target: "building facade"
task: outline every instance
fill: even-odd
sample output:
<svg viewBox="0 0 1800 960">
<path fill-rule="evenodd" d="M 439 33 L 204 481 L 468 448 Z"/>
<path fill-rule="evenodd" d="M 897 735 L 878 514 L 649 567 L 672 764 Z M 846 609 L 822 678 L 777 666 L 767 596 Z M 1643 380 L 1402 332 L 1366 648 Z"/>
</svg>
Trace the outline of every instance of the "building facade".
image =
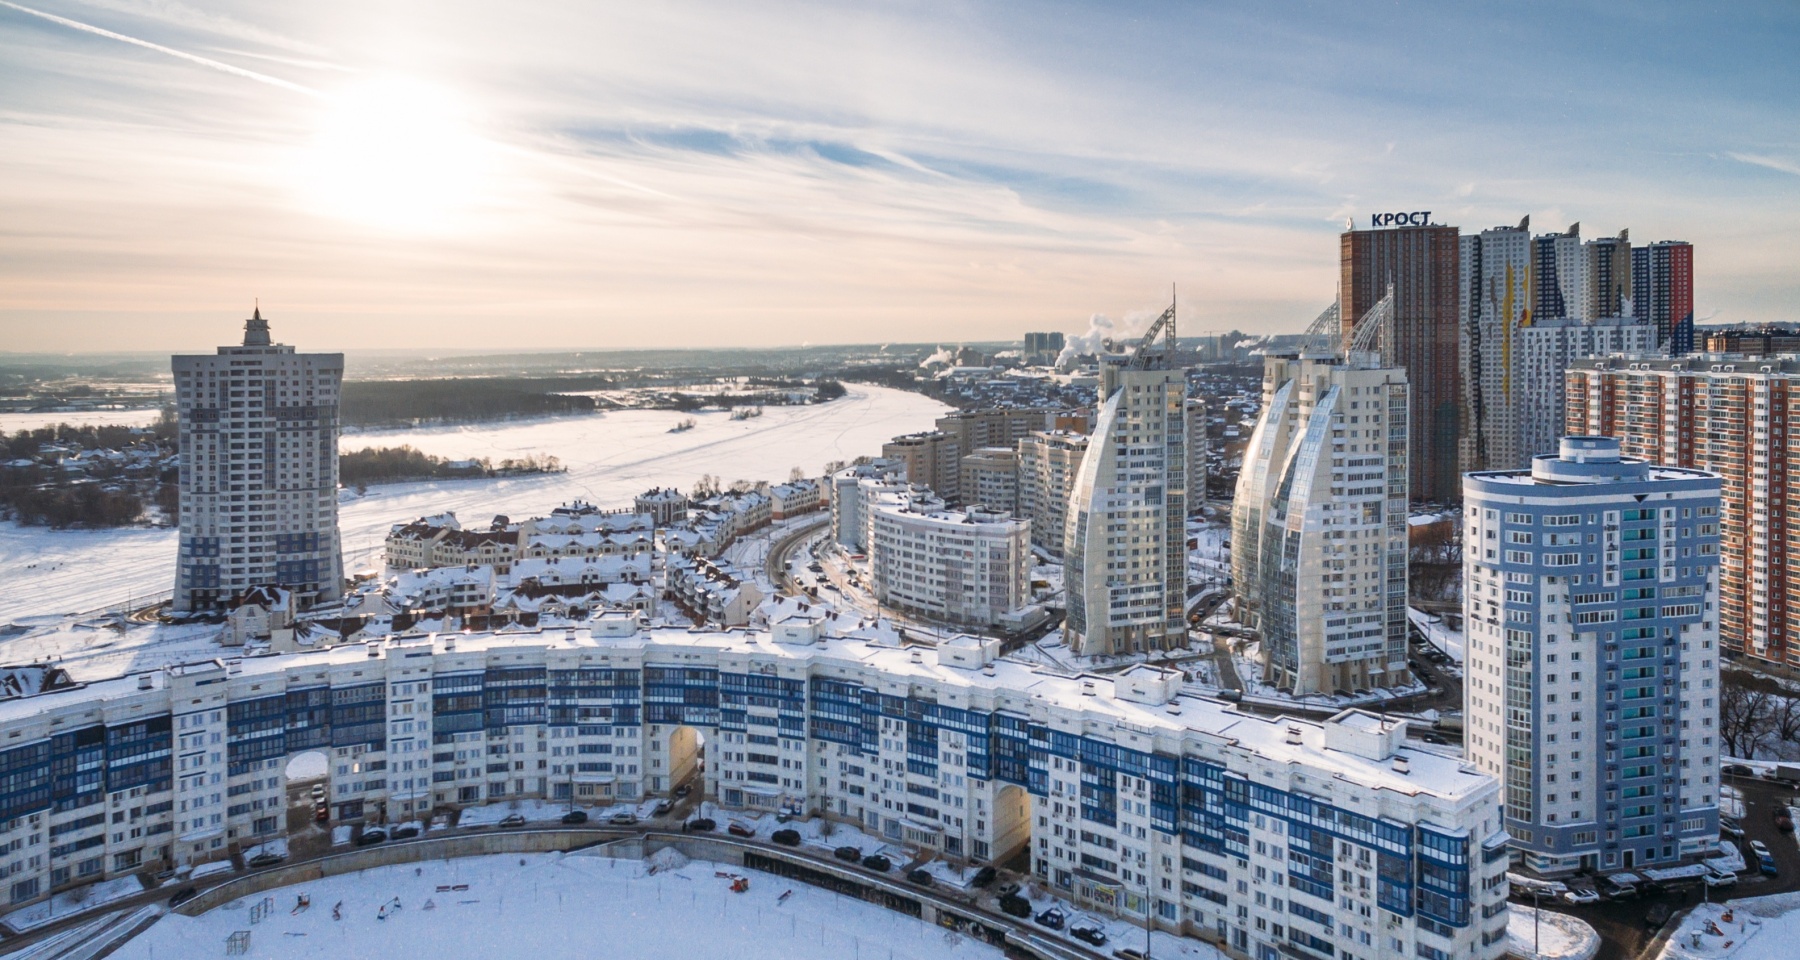
<svg viewBox="0 0 1800 960">
<path fill-rule="evenodd" d="M 985 627 L 998 626 L 1007 613 L 1018 610 L 1030 602 L 1029 574 L 1032 561 L 1028 520 L 1016 519 L 1005 511 L 979 507 L 952 510 L 942 500 L 918 487 L 901 487 L 873 479 L 863 484 L 868 531 L 865 541 L 870 564 L 870 590 L 880 603 L 942 622 Z"/>
<path fill-rule="evenodd" d="M 1681 358 L 1623 357 L 1583 360 L 1567 372 L 1565 431 L 1572 434 L 1614 436 L 1621 441 L 1624 454 L 1664 466 L 1704 470 L 1721 476 L 1719 605 L 1721 642 L 1726 649 L 1769 661 L 1800 666 L 1800 582 L 1788 574 L 1797 531 L 1790 517 L 1800 516 L 1800 491 L 1787 481 L 1800 466 L 1786 426 L 1800 418 L 1800 362 L 1792 358 L 1752 358 L 1698 355 Z"/>
<path fill-rule="evenodd" d="M 1567 369 L 1581 358 L 1619 354 L 1641 355 L 1655 350 L 1655 329 L 1633 317 L 1611 317 L 1590 321 L 1554 316 L 1537 318 L 1514 332 L 1512 357 L 1514 411 L 1511 419 L 1518 431 L 1510 446 L 1523 451 L 1554 449 L 1561 434 L 1566 405 L 1565 376 Z"/>
<path fill-rule="evenodd" d="M 1138 368 L 1122 356 L 1102 358 L 1099 412 L 1066 512 L 1064 551 L 1067 616 L 1064 629 L 1072 650 L 1082 655 L 1111 654 L 1163 649 L 1186 643 L 1187 626 L 1185 621 L 1187 482 L 1185 377 L 1180 370 Z"/>
<path fill-rule="evenodd" d="M 1374 355 L 1265 357 L 1264 406 L 1246 448 L 1233 505 L 1232 571 L 1240 618 L 1260 631 L 1265 681 L 1303 695 L 1396 686 L 1408 679 L 1406 650 L 1408 425 L 1408 388 L 1404 369 L 1378 366 Z"/>
<path fill-rule="evenodd" d="M 961 410 L 939 418 L 935 422 L 935 430 L 955 438 L 959 458 L 968 456 L 978 449 L 996 447 L 1015 447 L 1018 441 L 1033 432 L 1046 429 L 1056 411 L 1052 409 L 1028 407 L 991 407 L 972 410 Z"/>
<path fill-rule="evenodd" d="M 1188 503 L 1189 516 L 1199 515 L 1207 500 L 1208 413 L 1204 399 L 1189 396 L 1184 402 L 1184 413 L 1186 432 Z"/>
<path fill-rule="evenodd" d="M 1465 480 L 1465 743 L 1469 759 L 1503 784 L 1507 829 L 1525 866 L 1544 874 L 1667 866 L 1716 851 L 1718 835 L 1718 614 L 1719 478 L 1704 471 L 1663 467 L 1622 455 L 1615 438 L 1573 436 L 1562 439 L 1559 453 L 1535 457 L 1531 470 L 1470 473 Z"/>
<path fill-rule="evenodd" d="M 841 548 L 855 552 L 862 550 L 868 522 L 863 512 L 864 500 L 860 485 L 863 480 L 905 479 L 905 465 L 898 461 L 879 459 L 869 462 L 847 467 L 834 473 L 827 479 L 826 490 L 829 499 L 830 525 L 833 541 Z"/>
<path fill-rule="evenodd" d="M 959 484 L 962 504 L 977 505 L 1014 514 L 1019 513 L 1018 477 L 1019 457 L 1017 449 L 1012 446 L 979 448 L 961 460 Z"/>
<path fill-rule="evenodd" d="M 403 821 L 427 811 L 526 797 L 595 804 L 666 794 L 705 764 L 697 789 L 728 808 L 795 811 L 852 824 L 885 841 L 953 859 L 999 863 L 1024 850 L 1030 875 L 1085 909 L 1220 943 L 1238 957 L 1500 959 L 1505 953 L 1507 869 L 1495 781 L 1452 758 L 1406 746 L 1403 725 L 1352 710 L 1326 721 L 1264 718 L 1179 693 L 1179 675 L 1146 667 L 1115 676 L 1060 677 L 995 657 L 997 641 L 958 637 L 932 650 L 901 649 L 824 636 L 817 620 L 752 632 L 642 631 L 621 615 L 589 631 L 501 637 L 483 634 L 397 639 L 306 654 L 197 664 L 0 703 L 15 738 L 0 753 L 0 836 L 23 841 L 0 855 L 15 904 L 82 882 L 226 856 L 230 849 L 282 835 L 288 759 L 313 750 L 327 754 L 333 815 L 340 820 Z M 51 757 L 73 757 L 93 775 L 62 776 Z"/>
<path fill-rule="evenodd" d="M 1409 498 L 1417 501 L 1448 502 L 1460 494 L 1459 444 L 1463 436 L 1464 352 L 1468 347 L 1459 329 L 1459 244 L 1457 227 L 1435 225 L 1349 231 L 1340 235 L 1340 319 L 1346 344 L 1354 324 L 1380 301 L 1392 282 L 1396 299 L 1383 364 L 1404 369 L 1412 392 Z"/>
<path fill-rule="evenodd" d="M 1031 539 L 1035 547 L 1059 558 L 1062 554 L 1069 500 L 1088 445 L 1086 434 L 1065 430 L 1035 432 L 1020 440 L 1017 448 L 1019 459 L 1019 515 L 1031 520 Z"/>
<path fill-rule="evenodd" d="M 218 347 L 216 355 L 176 355 L 172 360 L 179 421 L 180 536 L 173 604 L 176 613 L 224 612 L 231 598 L 254 586 L 275 585 L 291 591 L 302 608 L 341 597 L 344 579 L 337 519 L 339 400 L 344 367 L 342 354 L 300 354 L 291 346 L 272 343 L 268 324 L 258 309 L 246 323 L 242 345 Z"/>
<path fill-rule="evenodd" d="M 960 436 L 939 430 L 899 436 L 883 445 L 882 458 L 902 463 L 907 481 L 927 486 L 944 499 L 954 502 L 959 497 L 960 460 L 963 455 Z"/>
<path fill-rule="evenodd" d="M 1530 321 L 1534 298 L 1532 243 L 1528 216 L 1516 227 L 1497 227 L 1461 237 L 1459 310 L 1461 315 L 1465 424 L 1462 451 L 1463 469 L 1514 469 L 1524 465 L 1531 452 L 1520 449 L 1514 370 L 1517 332 Z"/>
<path fill-rule="evenodd" d="M 1693 246 L 1684 241 L 1660 241 L 1632 249 L 1631 286 L 1635 315 L 1657 329 L 1659 349 L 1672 356 L 1682 356 L 1694 352 L 1694 303 Z"/>
</svg>

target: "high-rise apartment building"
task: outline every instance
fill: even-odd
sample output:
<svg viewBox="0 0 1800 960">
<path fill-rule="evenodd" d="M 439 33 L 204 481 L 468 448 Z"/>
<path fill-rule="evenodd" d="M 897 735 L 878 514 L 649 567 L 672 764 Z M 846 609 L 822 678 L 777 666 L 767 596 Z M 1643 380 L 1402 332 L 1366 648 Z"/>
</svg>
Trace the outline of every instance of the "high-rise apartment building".
<svg viewBox="0 0 1800 960">
<path fill-rule="evenodd" d="M 1634 313 L 1658 329 L 1658 347 L 1673 356 L 1685 355 L 1694 351 L 1694 329 L 1693 246 L 1684 241 L 1660 241 L 1631 249 L 1631 284 Z"/>
<path fill-rule="evenodd" d="M 1068 503 L 1088 445 L 1086 434 L 1063 430 L 1035 432 L 1018 442 L 1019 515 L 1030 520 L 1032 545 L 1060 558 L 1063 550 Z"/>
<path fill-rule="evenodd" d="M 1068 506 L 1064 551 L 1067 615 L 1064 631 L 1072 650 L 1081 655 L 1124 653 L 1167 648 L 1185 643 L 1187 468 L 1184 372 L 1169 367 L 1174 350 L 1173 306 L 1157 322 L 1134 354 L 1101 357 L 1098 417 Z M 1167 333 L 1160 350 L 1151 341 L 1159 329 Z"/>
<path fill-rule="evenodd" d="M 1462 356 L 1465 349 L 1459 330 L 1459 263 L 1458 228 L 1451 226 L 1428 225 L 1348 231 L 1341 235 L 1340 317 L 1347 347 L 1351 328 L 1384 296 L 1391 282 L 1395 295 L 1394 313 L 1383 350 L 1382 364 L 1403 369 L 1412 392 L 1409 496 L 1413 501 L 1453 501 L 1460 493 L 1459 451 L 1465 372 Z"/>
<path fill-rule="evenodd" d="M 1774 662 L 1800 666 L 1800 579 L 1789 574 L 1800 531 L 1800 488 L 1788 481 L 1800 468 L 1800 449 L 1790 445 L 1789 424 L 1800 422 L 1800 360 L 1699 355 L 1682 358 L 1620 357 L 1580 361 L 1568 370 L 1566 432 L 1618 437 L 1626 454 L 1665 466 L 1705 470 L 1721 476 L 1719 605 L 1721 641 L 1725 648 Z"/>
<path fill-rule="evenodd" d="M 1513 402 L 1516 437 L 1513 444 L 1520 450 L 1553 450 L 1562 434 L 1565 411 L 1565 373 L 1570 365 L 1581 358 L 1619 354 L 1643 354 L 1655 351 L 1655 329 L 1633 317 L 1611 317 L 1588 322 L 1564 317 L 1537 318 L 1514 332 L 1512 355 Z"/>
<path fill-rule="evenodd" d="M 962 503 L 1016 514 L 1018 510 L 1018 483 L 1019 457 L 1017 449 L 1011 446 L 978 448 L 961 460 L 959 485 Z"/>
<path fill-rule="evenodd" d="M 883 446 L 882 459 L 898 461 L 904 465 L 906 477 L 910 482 L 927 486 L 948 501 L 955 501 L 959 495 L 961 447 L 958 436 L 941 431 L 929 431 L 895 437 Z"/>
<path fill-rule="evenodd" d="M 1716 849 L 1718 833 L 1718 596 L 1719 478 L 1704 471 L 1665 467 L 1621 455 L 1620 442 L 1611 437 L 1573 436 L 1561 439 L 1559 453 L 1536 456 L 1530 470 L 1475 472 L 1465 477 L 1465 744 L 1470 762 L 1502 782 L 1506 828 L 1525 865 L 1544 874 L 1666 866 Z"/>
<path fill-rule="evenodd" d="M 1046 408 L 1010 407 L 993 407 L 973 410 L 961 410 L 938 418 L 935 423 L 936 430 L 955 438 L 959 458 L 967 456 L 979 449 L 993 447 L 1014 447 L 1018 441 L 1034 431 L 1047 429 L 1055 410 Z"/>
<path fill-rule="evenodd" d="M 1460 238 L 1460 306 L 1466 418 L 1462 443 L 1462 464 L 1467 469 L 1509 469 L 1523 466 L 1529 452 L 1519 448 L 1515 384 L 1513 378 L 1517 331 L 1530 320 L 1534 297 L 1532 278 L 1533 247 L 1527 217 L 1516 227 L 1496 227 Z"/>
<path fill-rule="evenodd" d="M 343 354 L 300 354 L 291 346 L 272 343 L 269 326 L 258 309 L 246 323 L 242 345 L 220 346 L 215 355 L 176 355 L 172 362 L 179 414 L 180 535 L 173 608 L 179 613 L 214 612 L 251 586 L 277 585 L 293 591 L 302 606 L 335 599 L 342 595 L 343 578 L 337 510 L 339 402 L 344 363 Z"/>
<path fill-rule="evenodd" d="M 1208 439 L 1207 435 L 1208 415 L 1204 399 L 1190 397 L 1184 401 L 1184 419 L 1186 430 L 1188 505 L 1189 515 L 1198 515 L 1207 501 L 1207 465 Z"/>
<path fill-rule="evenodd" d="M 1266 356 L 1262 411 L 1245 451 L 1233 507 L 1233 585 L 1239 599 L 1239 618 L 1260 630 L 1266 681 L 1304 695 L 1391 686 L 1406 678 L 1408 387 L 1404 369 L 1382 366 L 1372 354 Z"/>
<path fill-rule="evenodd" d="M 1028 332 L 1024 334 L 1023 345 L 1024 358 L 1028 363 L 1039 364 L 1053 363 L 1065 345 L 1065 334 L 1059 331 L 1048 332 Z"/>
<path fill-rule="evenodd" d="M 1581 264 L 1583 308 L 1577 316 L 1584 320 L 1594 320 L 1628 315 L 1632 295 L 1631 250 L 1628 231 L 1622 229 L 1617 236 L 1597 238 L 1583 243 Z"/>
</svg>

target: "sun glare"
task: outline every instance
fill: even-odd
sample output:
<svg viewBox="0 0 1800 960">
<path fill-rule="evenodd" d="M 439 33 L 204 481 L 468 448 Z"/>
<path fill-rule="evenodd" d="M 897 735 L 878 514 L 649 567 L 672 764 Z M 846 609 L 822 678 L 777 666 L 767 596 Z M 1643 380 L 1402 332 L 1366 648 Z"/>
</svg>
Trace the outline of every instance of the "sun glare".
<svg viewBox="0 0 1800 960">
<path fill-rule="evenodd" d="M 396 231 L 439 231 L 453 227 L 469 208 L 488 165 L 488 145 L 472 131 L 458 102 L 449 92 L 409 78 L 387 77 L 363 81 L 339 91 L 325 106 L 311 150 L 301 174 L 311 204 L 321 212 Z"/>
</svg>

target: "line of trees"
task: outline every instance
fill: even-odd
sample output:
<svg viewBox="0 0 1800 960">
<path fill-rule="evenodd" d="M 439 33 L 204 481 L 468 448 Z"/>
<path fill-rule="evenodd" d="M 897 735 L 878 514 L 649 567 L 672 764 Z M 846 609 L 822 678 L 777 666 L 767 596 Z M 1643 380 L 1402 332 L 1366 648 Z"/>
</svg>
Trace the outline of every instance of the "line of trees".
<svg viewBox="0 0 1800 960">
<path fill-rule="evenodd" d="M 1719 710 L 1720 738 L 1728 756 L 1747 759 L 1800 759 L 1800 695 L 1788 690 L 1775 680 L 1734 670 L 1722 671 Z"/>
<path fill-rule="evenodd" d="M 408 445 L 396 447 L 365 448 L 341 454 L 339 460 L 339 480 L 345 487 L 425 479 L 453 479 L 561 472 L 564 468 L 556 456 L 533 454 L 520 458 L 504 459 L 497 465 L 487 458 L 461 461 L 454 461 L 426 454 Z"/>
<path fill-rule="evenodd" d="M 471 422 L 559 414 L 592 413 L 602 405 L 594 397 L 554 392 L 558 388 L 606 389 L 611 383 L 603 378 L 581 381 L 560 380 L 550 381 L 521 378 L 473 378 L 393 381 L 348 381 L 344 383 L 340 417 L 345 426 L 375 426 L 418 421 Z"/>
</svg>

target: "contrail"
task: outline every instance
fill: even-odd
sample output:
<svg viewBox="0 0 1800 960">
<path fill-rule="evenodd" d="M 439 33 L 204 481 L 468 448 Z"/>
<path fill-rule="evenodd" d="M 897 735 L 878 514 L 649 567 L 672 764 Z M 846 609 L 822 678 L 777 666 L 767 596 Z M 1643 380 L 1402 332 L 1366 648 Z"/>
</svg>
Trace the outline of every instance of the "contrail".
<svg viewBox="0 0 1800 960">
<path fill-rule="evenodd" d="M 6 0 L 0 0 L 0 5 L 67 27 L 135 45 L 217 70 L 313 97 L 323 97 L 318 91 L 289 81 L 175 49 L 20 5 Z"/>
</svg>

